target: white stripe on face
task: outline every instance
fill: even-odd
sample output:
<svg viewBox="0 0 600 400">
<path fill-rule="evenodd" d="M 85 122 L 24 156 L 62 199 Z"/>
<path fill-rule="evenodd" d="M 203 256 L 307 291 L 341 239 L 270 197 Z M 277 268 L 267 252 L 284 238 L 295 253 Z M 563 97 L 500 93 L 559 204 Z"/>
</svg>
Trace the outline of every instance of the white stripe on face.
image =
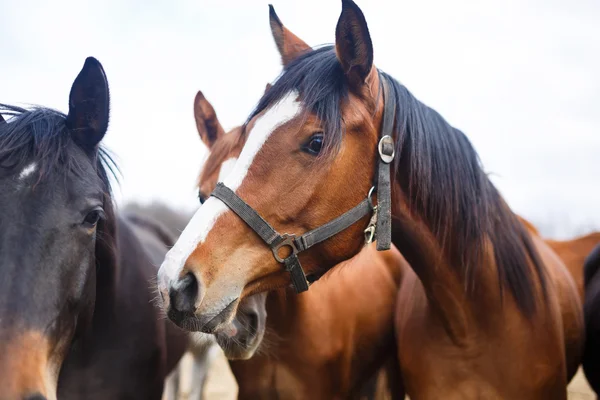
<svg viewBox="0 0 600 400">
<path fill-rule="evenodd" d="M 221 164 L 221 165 L 219 173 L 218 182 L 223 182 L 226 177 L 232 172 L 234 167 L 237 160 L 237 158 L 230 158 L 226 160 Z"/>
<path fill-rule="evenodd" d="M 257 121 L 253 129 L 249 132 L 248 137 L 239 157 L 233 166 L 231 172 L 227 174 L 223 182 L 227 186 L 234 191 L 238 189 L 245 178 L 250 167 L 256 155 L 274 130 L 299 114 L 301 108 L 297 92 L 291 92 L 275 105 L 270 108 Z M 188 258 L 192 253 L 206 238 L 219 216 L 229 211 L 226 205 L 214 197 L 210 197 L 197 211 L 182 233 L 175 245 L 168 253 L 159 271 L 159 283 L 161 275 L 165 275 L 171 283 L 176 281 Z M 222 165 L 219 179 L 225 176 Z"/>
</svg>

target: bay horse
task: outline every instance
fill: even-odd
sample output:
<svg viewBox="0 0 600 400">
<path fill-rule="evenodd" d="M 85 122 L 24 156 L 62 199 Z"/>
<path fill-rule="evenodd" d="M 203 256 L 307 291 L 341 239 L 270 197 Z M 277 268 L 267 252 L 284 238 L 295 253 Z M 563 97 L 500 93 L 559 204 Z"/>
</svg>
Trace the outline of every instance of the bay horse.
<svg viewBox="0 0 600 400">
<path fill-rule="evenodd" d="M 147 231 L 140 223 L 115 214 L 108 176 L 114 165 L 100 143 L 108 128 L 109 108 L 109 91 L 105 71 L 96 59 L 89 57 L 73 84 L 70 93 L 68 115 L 43 107 L 28 109 L 0 104 L 0 113 L 11 117 L 7 120 L 0 118 L 0 266 L 3 278 L 0 282 L 0 398 L 4 400 L 107 399 L 161 399 L 164 377 L 177 362 L 185 348 L 187 335 L 160 316 L 160 311 L 153 303 L 156 294 L 149 284 L 154 280 L 158 265 L 175 238 L 160 237 Z"/>
<path fill-rule="evenodd" d="M 159 269 L 158 286 L 168 317 L 184 329 L 214 332 L 234 318 L 240 301 L 253 294 L 292 285 L 300 292 L 307 289 L 307 278 L 322 275 L 335 265 L 354 256 L 362 248 L 363 230 L 376 227 L 377 246 L 385 249 L 392 241 L 412 267 L 401 280 L 397 299 L 395 322 L 400 373 L 395 384 L 413 399 L 495 398 L 566 399 L 567 381 L 579 365 L 583 334 L 582 307 L 573 281 L 561 260 L 539 237 L 530 235 L 487 177 L 468 138 L 450 125 L 436 112 L 419 101 L 399 82 L 373 65 L 373 48 L 364 14 L 352 0 L 343 0 L 334 46 L 325 46 L 314 50 L 284 32 L 281 47 L 291 61 L 262 98 L 244 126 L 245 143 L 232 170 L 194 216 Z M 369 217 L 368 212 L 373 210 L 376 196 L 377 212 Z"/>
<path fill-rule="evenodd" d="M 393 369 L 396 361 L 393 322 L 396 295 L 403 271 L 410 267 L 395 248 L 385 252 L 378 252 L 371 244 L 352 259 L 337 266 L 335 273 L 327 274 L 311 286 L 311 290 L 301 295 L 295 295 L 290 287 L 272 291 L 263 299 L 265 312 L 256 315 L 267 316 L 266 323 L 259 324 L 266 330 L 266 349 L 257 352 L 258 346 L 248 350 L 244 360 L 231 360 L 230 366 L 238 384 L 238 399 L 274 398 L 309 399 L 357 398 L 362 395 L 369 399 L 378 394 L 373 386 L 377 370 L 384 366 L 383 373 L 389 368 Z M 194 100 L 194 114 L 199 135 L 209 150 L 209 155 L 203 166 L 198 182 L 200 200 L 205 201 L 218 182 L 228 175 L 243 146 L 242 127 L 235 127 L 226 134 L 212 105 L 199 91 Z M 216 333 L 225 349 L 244 341 L 235 335 L 229 341 L 227 335 Z M 384 386 L 379 392 L 388 392 Z M 275 18 L 274 9 L 270 15 Z"/>
<path fill-rule="evenodd" d="M 344 377 L 344 373 L 356 370 L 341 363 L 339 370 L 332 367 L 335 363 L 332 359 L 344 359 L 338 352 L 349 352 L 356 347 L 354 343 L 340 346 L 349 335 L 342 329 L 345 325 L 351 330 L 360 319 L 360 313 L 366 304 L 360 296 L 346 295 L 337 297 L 328 294 L 328 280 L 322 280 L 314 284 L 308 292 L 301 296 L 294 296 L 289 289 L 281 289 L 271 292 L 267 298 L 266 311 L 271 317 L 263 326 L 277 338 L 273 344 L 267 345 L 268 349 L 255 355 L 247 361 L 232 360 L 230 364 L 239 386 L 239 398 L 256 398 L 258 393 L 276 392 L 282 398 L 318 398 L 317 392 L 327 386 L 326 382 L 337 382 L 336 388 L 338 395 L 347 394 L 340 389 L 351 386 L 347 382 L 361 383 L 360 379 Z M 194 101 L 194 114 L 199 135 L 210 152 L 198 180 L 199 198 L 204 203 L 218 182 L 224 180 L 243 148 L 242 127 L 238 126 L 225 133 L 212 106 L 202 93 L 198 92 Z M 594 246 L 600 243 L 600 233 L 595 232 L 568 240 L 544 239 L 565 264 L 578 288 L 583 300 L 583 265 L 586 256 Z M 342 293 L 346 287 L 353 287 L 365 277 L 360 268 L 371 268 L 376 275 L 382 266 L 398 275 L 407 264 L 401 257 L 389 266 L 372 247 L 364 250 L 356 257 L 335 267 L 348 283 L 344 285 L 334 284 Z M 520 216 L 521 221 L 532 234 L 541 236 L 535 226 Z M 370 299 L 386 298 L 386 289 L 367 293 Z M 372 342 L 364 339 L 364 331 L 357 329 L 355 342 Z M 375 275 L 372 286 L 385 289 L 387 282 L 379 282 Z M 287 379 L 275 379 L 278 370 L 283 370 Z M 331 317 L 336 311 L 343 316 L 344 325 L 339 323 L 339 318 Z M 345 357 L 349 361 L 364 360 L 359 356 Z M 385 316 L 386 307 L 378 307 L 378 313 Z M 343 307 L 338 303 L 343 303 L 351 312 L 342 313 Z M 316 357 L 314 353 L 328 356 L 329 360 Z M 327 393 L 321 398 L 334 398 L 333 393 Z M 271 20 L 278 20 L 272 8 Z M 311 353 L 306 352 L 306 348 L 319 349 Z M 375 324 L 370 324 L 371 328 L 367 334 L 373 332 Z M 369 345 L 364 345 L 363 351 L 368 351 Z M 298 383 L 303 383 L 304 387 L 298 389 Z M 337 345 L 338 351 L 330 350 Z M 379 338 L 378 343 L 386 343 Z M 319 335 L 323 331 L 328 333 Z"/>
</svg>

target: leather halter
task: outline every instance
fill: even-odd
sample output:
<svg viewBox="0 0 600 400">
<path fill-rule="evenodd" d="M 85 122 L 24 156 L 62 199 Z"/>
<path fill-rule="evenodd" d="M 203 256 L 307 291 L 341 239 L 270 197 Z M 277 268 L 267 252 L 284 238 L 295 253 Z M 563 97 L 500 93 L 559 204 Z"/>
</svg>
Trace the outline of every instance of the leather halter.
<svg viewBox="0 0 600 400">
<path fill-rule="evenodd" d="M 380 74 L 380 79 L 382 83 L 385 103 L 381 136 L 378 146 L 379 162 L 376 183 L 378 204 L 374 207 L 371 198 L 375 185 L 369 192 L 366 198 L 356 206 L 333 220 L 300 236 L 292 234 L 280 234 L 249 205 L 220 181 L 210 195 L 220 200 L 242 219 L 272 250 L 274 258 L 285 266 L 285 270 L 290 273 L 293 286 L 298 293 L 308 290 L 309 284 L 299 259 L 298 254 L 348 228 L 372 211 L 372 218 L 365 232 L 366 243 L 370 243 L 376 238 L 378 251 L 390 249 L 391 241 L 391 187 L 390 164 L 394 157 L 394 142 L 392 138 L 396 104 L 394 96 L 389 94 L 390 88 L 386 79 Z M 279 250 L 285 246 L 291 251 L 287 257 L 281 258 Z"/>
</svg>

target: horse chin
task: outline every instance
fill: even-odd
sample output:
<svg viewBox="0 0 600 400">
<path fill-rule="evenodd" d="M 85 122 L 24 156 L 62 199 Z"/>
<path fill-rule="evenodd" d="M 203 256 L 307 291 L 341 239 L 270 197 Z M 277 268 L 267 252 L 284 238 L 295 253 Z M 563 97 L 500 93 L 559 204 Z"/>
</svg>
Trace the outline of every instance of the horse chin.
<svg viewBox="0 0 600 400">
<path fill-rule="evenodd" d="M 250 297 L 241 304 L 234 318 L 229 322 L 225 322 L 215 328 L 214 333 L 217 342 L 224 352 L 227 358 L 231 360 L 245 360 L 251 358 L 259 348 L 263 340 L 266 324 L 266 311 L 264 305 L 265 295 L 261 294 Z"/>
<path fill-rule="evenodd" d="M 222 325 L 216 330 L 214 334 L 217 342 L 224 352 L 226 357 L 230 360 L 245 360 L 249 359 L 255 354 L 261 343 L 264 331 L 259 332 L 256 328 L 242 324 L 236 319 L 230 323 Z"/>
</svg>

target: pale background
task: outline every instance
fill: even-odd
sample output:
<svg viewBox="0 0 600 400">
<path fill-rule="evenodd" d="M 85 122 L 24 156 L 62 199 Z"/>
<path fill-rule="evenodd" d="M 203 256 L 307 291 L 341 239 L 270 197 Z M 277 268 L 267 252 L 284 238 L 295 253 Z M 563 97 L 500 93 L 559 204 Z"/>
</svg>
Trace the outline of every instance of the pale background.
<svg viewBox="0 0 600 400">
<path fill-rule="evenodd" d="M 558 1 L 554 0 L 471 1 L 463 0 L 389 1 L 359 0 L 372 32 L 376 64 L 403 82 L 418 98 L 434 108 L 471 138 L 486 168 L 510 204 L 519 213 L 532 220 L 548 234 L 564 237 L 600 226 L 600 6 L 599 0 Z M 192 111 L 193 97 L 199 88 L 215 106 L 225 129 L 243 122 L 262 93 L 266 82 L 274 80 L 280 70 L 279 59 L 269 30 L 267 2 L 251 0 L 181 1 L 18 1 L 0 0 L 0 102 L 41 104 L 67 112 L 69 88 L 87 56 L 93 55 L 103 63 L 111 86 L 112 102 L 111 124 L 105 143 L 116 155 L 124 176 L 116 191 L 119 202 L 162 200 L 179 208 L 190 209 L 196 206 L 195 179 L 206 153 L 196 134 Z M 332 43 L 341 2 L 336 0 L 272 1 L 284 24 L 311 45 Z"/>
</svg>

